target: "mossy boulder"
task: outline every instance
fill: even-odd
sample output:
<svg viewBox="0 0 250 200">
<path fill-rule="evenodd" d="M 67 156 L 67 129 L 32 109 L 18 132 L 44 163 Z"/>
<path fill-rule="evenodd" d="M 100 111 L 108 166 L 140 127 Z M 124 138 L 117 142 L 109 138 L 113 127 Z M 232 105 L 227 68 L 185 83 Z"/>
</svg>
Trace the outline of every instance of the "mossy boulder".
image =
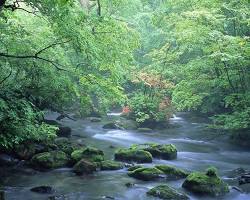
<svg viewBox="0 0 250 200">
<path fill-rule="evenodd" d="M 97 167 L 96 164 L 87 160 L 81 159 L 83 160 L 81 160 L 74 165 L 73 170 L 77 175 L 90 174 L 92 174 L 95 170 L 96 172 Z"/>
<path fill-rule="evenodd" d="M 87 147 L 85 148 L 81 148 L 72 152 L 71 155 L 72 160 L 75 162 L 77 162 L 81 160 L 82 159 L 88 160 L 94 162 L 100 162 L 104 160 L 104 155 L 103 151 L 100 150 L 92 147 Z"/>
<path fill-rule="evenodd" d="M 147 143 L 145 144 L 134 145 L 130 148 L 135 149 L 139 149 L 150 152 L 153 157 L 168 160 L 172 160 L 177 158 L 177 149 L 175 145 L 171 144 L 159 144 L 151 143 Z"/>
<path fill-rule="evenodd" d="M 187 200 L 190 198 L 184 194 L 180 192 L 175 189 L 172 188 L 167 185 L 159 185 L 149 190 L 147 193 L 149 195 L 160 198 L 160 199 L 169 200 Z"/>
<path fill-rule="evenodd" d="M 90 122 L 101 122 L 101 118 L 97 117 L 91 117 L 89 118 Z"/>
<path fill-rule="evenodd" d="M 146 163 L 151 163 L 152 161 L 152 155 L 148 152 L 143 150 L 131 149 L 120 149 L 115 152 L 115 160 L 123 161 L 128 162 Z"/>
<path fill-rule="evenodd" d="M 138 125 L 138 123 L 136 121 L 128 119 L 122 118 L 120 118 L 119 121 L 116 121 L 117 124 L 121 127 L 127 130 L 133 130 L 137 129 Z"/>
<path fill-rule="evenodd" d="M 60 126 L 59 128 L 58 126 L 58 129 L 56 133 L 58 137 L 70 137 L 71 135 L 71 128 L 69 127 Z"/>
<path fill-rule="evenodd" d="M 123 164 L 120 162 L 118 162 L 110 160 L 104 160 L 106 161 L 102 161 L 100 164 L 100 169 L 103 170 L 118 170 L 123 168 Z"/>
<path fill-rule="evenodd" d="M 143 166 L 137 165 L 131 167 L 130 168 L 129 166 L 128 171 L 133 171 L 140 168 L 143 168 Z"/>
<path fill-rule="evenodd" d="M 229 192 L 229 188 L 227 184 L 222 180 L 218 177 L 216 173 L 212 172 L 209 170 L 208 169 L 206 173 L 196 172 L 191 173 L 186 179 L 182 185 L 182 187 L 192 192 L 205 195 L 216 196 L 222 195 Z"/>
<path fill-rule="evenodd" d="M 57 138 L 55 141 L 55 145 L 56 144 L 58 149 L 64 152 L 68 155 L 70 156 L 72 152 L 78 149 L 79 149 L 79 145 L 75 144 L 68 139 L 69 138 L 62 137 L 61 138 Z"/>
<path fill-rule="evenodd" d="M 59 168 L 67 165 L 69 161 L 69 159 L 66 154 L 62 151 L 52 151 L 50 152 L 46 152 L 37 154 L 33 156 L 31 160 L 31 164 L 34 168 L 39 169 L 50 169 Z"/>
<path fill-rule="evenodd" d="M 155 168 L 156 168 L 164 172 L 164 173 L 168 179 L 179 179 L 186 178 L 189 174 L 189 173 L 181 169 L 179 169 L 173 166 L 165 165 L 156 165 Z"/>
<path fill-rule="evenodd" d="M 128 175 L 137 179 L 143 180 L 146 181 L 151 181 L 159 178 L 165 175 L 164 174 L 161 170 L 160 170 L 156 168 L 146 168 L 142 167 L 144 168 L 139 168 L 133 171 L 128 172 Z"/>
<path fill-rule="evenodd" d="M 123 129 L 118 123 L 114 122 L 111 122 L 106 124 L 102 127 L 105 129 L 121 129 L 119 130 Z"/>
</svg>

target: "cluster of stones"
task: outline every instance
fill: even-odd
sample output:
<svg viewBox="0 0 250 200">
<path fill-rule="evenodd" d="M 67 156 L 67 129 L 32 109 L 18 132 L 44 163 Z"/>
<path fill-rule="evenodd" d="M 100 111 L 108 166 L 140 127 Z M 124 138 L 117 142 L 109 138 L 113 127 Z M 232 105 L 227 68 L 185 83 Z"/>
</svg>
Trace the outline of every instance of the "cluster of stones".
<svg viewBox="0 0 250 200">
<path fill-rule="evenodd" d="M 229 188 L 227 184 L 221 179 L 217 176 L 216 169 L 212 168 L 207 169 L 206 173 L 200 172 L 188 172 L 184 170 L 168 165 L 156 165 L 153 167 L 144 167 L 140 165 L 136 165 L 128 168 L 128 176 L 141 180 L 146 181 L 151 181 L 164 178 L 164 179 L 169 180 L 185 179 L 182 185 L 182 187 L 188 191 L 198 194 L 205 195 L 215 196 L 219 196 L 229 192 Z M 168 160 L 172 160 L 177 158 L 177 150 L 175 146 L 171 144 L 164 144 L 162 145 L 158 144 L 148 143 L 146 144 L 133 145 L 129 148 L 125 149 L 120 149 L 115 152 L 115 159 L 121 161 L 132 163 L 151 163 L 153 158 L 158 158 Z M 147 194 L 163 199 L 174 199 L 179 200 L 190 199 L 187 195 L 165 184 L 164 185 L 160 185 L 153 188 L 148 191 Z"/>
<path fill-rule="evenodd" d="M 91 174 L 98 170 L 117 170 L 122 169 L 125 165 L 121 162 L 132 163 L 152 163 L 153 158 L 168 160 L 172 160 L 177 158 L 177 148 L 172 144 L 158 144 L 150 143 L 133 145 L 128 148 L 117 149 L 114 156 L 115 161 L 111 160 L 105 160 L 103 151 L 92 147 L 81 145 L 71 142 L 69 138 L 61 137 L 45 144 L 37 143 L 21 144 L 14 149 L 14 153 L 17 158 L 24 160 L 33 168 L 39 170 L 48 170 L 67 166 L 72 167 L 73 171 L 77 175 Z M 156 165 L 152 167 L 145 167 L 141 165 L 134 165 L 128 169 L 128 176 L 145 181 L 149 181 L 161 179 L 172 180 L 185 179 L 182 185 L 183 188 L 191 192 L 198 194 L 203 194 L 213 196 L 218 196 L 229 192 L 228 185 L 217 176 L 216 170 L 212 168 L 208 169 L 205 173 L 201 172 L 190 172 L 168 165 Z M 150 189 L 147 194 L 163 199 L 189 199 L 187 195 L 165 184 Z M 42 192 L 46 191 L 53 192 L 44 185 L 43 187 L 32 189 L 36 192 Z"/>
</svg>

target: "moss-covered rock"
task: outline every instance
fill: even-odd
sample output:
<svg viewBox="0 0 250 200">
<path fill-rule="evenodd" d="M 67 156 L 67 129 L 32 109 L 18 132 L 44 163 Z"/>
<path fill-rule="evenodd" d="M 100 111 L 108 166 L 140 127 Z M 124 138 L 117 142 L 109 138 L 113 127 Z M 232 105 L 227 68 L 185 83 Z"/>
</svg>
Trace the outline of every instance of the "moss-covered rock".
<svg viewBox="0 0 250 200">
<path fill-rule="evenodd" d="M 105 129 L 123 129 L 118 123 L 114 122 L 111 122 L 106 124 L 102 127 Z"/>
<path fill-rule="evenodd" d="M 137 165 L 131 167 L 130 168 L 129 166 L 128 171 L 133 171 L 140 168 L 143 168 L 143 166 Z"/>
<path fill-rule="evenodd" d="M 58 137 L 70 137 L 71 135 L 71 128 L 69 127 L 60 126 L 59 128 L 58 126 L 58 129 L 56 133 Z"/>
<path fill-rule="evenodd" d="M 151 143 L 147 143 L 145 144 L 134 145 L 130 148 L 134 149 L 138 149 L 150 152 L 153 157 L 158 158 L 164 159 L 167 160 L 172 160 L 177 158 L 177 149 L 175 145 L 171 144 L 161 144 L 163 145 Z"/>
<path fill-rule="evenodd" d="M 138 125 L 138 123 L 136 121 L 128 119 L 122 118 L 121 117 L 119 121 L 117 121 L 117 123 L 118 125 L 123 128 L 127 130 L 133 130 L 137 129 Z"/>
<path fill-rule="evenodd" d="M 58 149 L 64 152 L 68 155 L 70 156 L 72 152 L 80 148 L 79 147 L 78 145 L 71 142 L 68 138 L 62 137 L 61 138 L 57 138 L 55 141 L 55 145 L 56 144 Z"/>
<path fill-rule="evenodd" d="M 81 160 L 74 165 L 73 170 L 77 175 L 90 174 L 92 174 L 95 170 L 96 172 L 97 167 L 96 164 L 91 162 L 87 160 L 81 159 L 83 160 Z"/>
<path fill-rule="evenodd" d="M 188 200 L 189 198 L 184 194 L 180 192 L 175 189 L 172 188 L 167 185 L 159 185 L 149 190 L 147 193 L 149 195 L 160 198 L 160 199 L 169 200 Z"/>
<path fill-rule="evenodd" d="M 184 188 L 192 192 L 200 194 L 215 196 L 222 195 L 229 192 L 229 189 L 227 184 L 216 175 L 216 173 L 211 173 L 207 171 L 207 173 L 196 172 L 192 173 L 187 177 L 182 186 Z"/>
<path fill-rule="evenodd" d="M 104 155 L 103 151 L 100 150 L 92 147 L 85 147 L 87 148 L 82 148 L 74 151 L 71 153 L 71 157 L 74 162 L 77 162 L 81 160 L 82 159 L 88 160 L 94 162 L 100 162 L 104 160 Z"/>
<path fill-rule="evenodd" d="M 102 161 L 100 164 L 100 169 L 103 170 L 118 170 L 123 168 L 123 164 L 120 162 L 118 162 L 110 160 L 104 160 L 106 161 Z"/>
<path fill-rule="evenodd" d="M 88 119 L 92 122 L 101 122 L 101 118 L 97 117 L 91 117 Z"/>
<path fill-rule="evenodd" d="M 167 175 L 167 178 L 172 179 L 179 179 L 186 178 L 189 174 L 189 173 L 181 169 L 179 169 L 173 166 L 165 165 L 157 165 L 154 167 L 164 172 L 165 175 Z"/>
<path fill-rule="evenodd" d="M 139 168 L 133 171 L 128 172 L 128 175 L 137 179 L 143 180 L 145 181 L 149 181 L 154 180 L 163 176 L 164 176 L 164 173 L 158 169 L 156 168 Z"/>
<path fill-rule="evenodd" d="M 152 161 L 152 155 L 148 152 L 143 150 L 131 149 L 120 149 L 115 152 L 115 160 L 130 162 L 145 163 L 151 163 Z"/>
<path fill-rule="evenodd" d="M 49 152 L 46 152 L 37 154 L 33 156 L 31 160 L 31 164 L 34 168 L 39 169 L 50 169 L 57 168 L 61 167 L 66 166 L 69 161 L 69 160 L 66 154 L 62 151 L 53 151 Z"/>
</svg>

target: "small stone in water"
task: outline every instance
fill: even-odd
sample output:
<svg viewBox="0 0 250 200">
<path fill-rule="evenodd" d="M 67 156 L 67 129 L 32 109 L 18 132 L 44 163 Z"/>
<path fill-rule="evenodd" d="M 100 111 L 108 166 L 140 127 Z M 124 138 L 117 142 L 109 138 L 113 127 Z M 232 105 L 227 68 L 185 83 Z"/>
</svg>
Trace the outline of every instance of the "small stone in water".
<svg viewBox="0 0 250 200">
<path fill-rule="evenodd" d="M 132 183 L 129 182 L 124 185 L 129 188 L 134 186 L 136 184 Z"/>
<path fill-rule="evenodd" d="M 40 186 L 36 187 L 29 189 L 33 192 L 45 194 L 49 194 L 54 193 L 54 189 L 52 187 L 48 186 Z"/>
</svg>

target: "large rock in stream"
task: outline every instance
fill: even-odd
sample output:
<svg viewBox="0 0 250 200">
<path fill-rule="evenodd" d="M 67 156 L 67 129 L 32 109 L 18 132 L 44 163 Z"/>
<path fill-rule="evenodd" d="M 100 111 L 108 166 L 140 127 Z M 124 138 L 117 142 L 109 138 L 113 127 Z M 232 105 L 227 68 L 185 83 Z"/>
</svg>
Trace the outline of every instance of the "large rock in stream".
<svg viewBox="0 0 250 200">
<path fill-rule="evenodd" d="M 103 170 L 118 170 L 123 168 L 123 164 L 120 162 L 118 162 L 110 160 L 104 160 L 106 161 L 102 161 L 100 164 L 100 169 Z"/>
<path fill-rule="evenodd" d="M 37 186 L 39 187 L 34 187 L 30 189 L 30 191 L 42 194 L 51 194 L 55 192 L 55 190 L 50 186 Z"/>
<path fill-rule="evenodd" d="M 182 185 L 182 187 L 192 192 L 199 194 L 205 195 L 216 196 L 223 195 L 229 192 L 229 188 L 227 184 L 217 176 L 216 172 L 217 171 L 212 168 L 210 169 L 208 169 L 206 173 L 196 172 L 191 173 L 186 179 Z"/>
<path fill-rule="evenodd" d="M 121 130 L 124 128 L 122 127 L 117 123 L 115 122 L 110 122 L 106 124 L 102 127 L 105 129 L 116 129 Z"/>
<path fill-rule="evenodd" d="M 32 166 L 36 169 L 43 170 L 47 169 L 51 169 L 63 167 L 67 165 L 69 161 L 69 159 L 66 154 L 62 151 L 53 151 L 49 152 L 46 152 L 37 154 L 33 156 L 30 162 Z"/>
<path fill-rule="evenodd" d="M 174 189 L 167 185 L 160 185 L 150 189 L 147 193 L 148 195 L 160 198 L 160 199 L 169 200 L 187 200 L 190 198 L 184 194 L 180 192 L 175 189 Z"/>
<path fill-rule="evenodd" d="M 156 168 L 145 168 L 144 167 L 136 169 L 133 171 L 128 172 L 128 176 L 134 177 L 134 178 L 146 181 L 151 181 L 159 178 L 164 177 L 164 172 L 163 172 L 160 170 Z"/>
<path fill-rule="evenodd" d="M 81 160 L 74 165 L 73 170 L 77 175 L 90 174 L 92 174 L 95 170 L 96 172 L 97 166 L 96 164 L 91 162 L 87 160 L 81 159 L 83 160 Z"/>
<path fill-rule="evenodd" d="M 145 181 L 153 180 L 159 178 L 165 178 L 169 180 L 173 180 L 182 179 L 188 176 L 189 174 L 189 173 L 185 171 L 172 166 L 166 165 L 156 165 L 155 167 L 151 168 L 141 166 L 139 165 L 135 165 L 137 166 L 133 166 L 128 169 L 128 175 L 135 178 L 142 180 L 147 180 Z"/>
<path fill-rule="evenodd" d="M 73 152 L 78 149 L 82 147 L 78 144 L 74 143 L 67 138 L 63 137 L 59 137 L 61 138 L 56 138 L 55 140 L 55 144 L 57 147 L 57 149 L 62 151 L 68 155 L 70 156 L 72 153 Z"/>
<path fill-rule="evenodd" d="M 165 174 L 167 179 L 172 179 L 176 180 L 177 179 L 181 179 L 186 178 L 189 174 L 189 173 L 181 169 L 179 169 L 173 166 L 167 165 L 157 165 L 154 167 L 160 170 Z"/>
<path fill-rule="evenodd" d="M 132 145 L 131 148 L 134 149 L 138 149 L 150 152 L 153 157 L 168 160 L 172 160 L 177 158 L 177 149 L 175 145 L 171 144 L 161 144 L 149 143 L 147 143 L 145 144 Z"/>
<path fill-rule="evenodd" d="M 127 162 L 147 163 L 151 163 L 152 161 L 152 155 L 148 152 L 143 150 L 131 149 L 120 149 L 115 152 L 115 160 Z"/>
<path fill-rule="evenodd" d="M 71 135 L 71 128 L 69 127 L 63 126 L 59 126 L 56 134 L 57 134 L 58 137 L 70 137 Z"/>
<path fill-rule="evenodd" d="M 91 147 L 85 147 L 87 148 L 82 148 L 74 151 L 71 153 L 71 157 L 74 162 L 77 162 L 81 160 L 82 159 L 88 160 L 92 162 L 100 162 L 104 160 L 104 152 L 101 150 Z"/>
</svg>

